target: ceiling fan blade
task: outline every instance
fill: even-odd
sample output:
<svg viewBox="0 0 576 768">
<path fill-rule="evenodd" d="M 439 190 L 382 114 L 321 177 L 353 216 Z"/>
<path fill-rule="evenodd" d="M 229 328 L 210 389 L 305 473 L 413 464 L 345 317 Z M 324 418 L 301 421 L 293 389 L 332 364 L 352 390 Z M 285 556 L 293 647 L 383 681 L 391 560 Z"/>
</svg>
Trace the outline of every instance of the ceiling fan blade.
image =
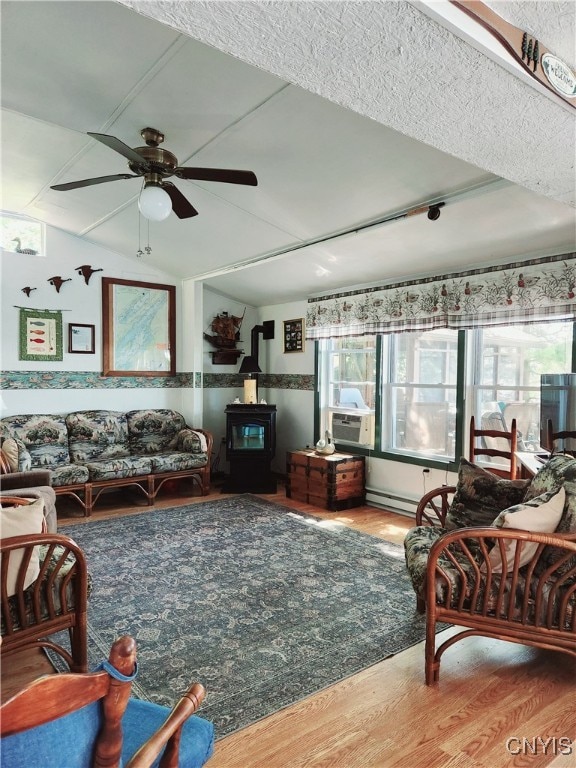
<svg viewBox="0 0 576 768">
<path fill-rule="evenodd" d="M 134 150 L 116 137 L 100 133 L 88 132 L 89 136 L 99 141 L 113 150 L 119 153 L 132 162 L 147 167 L 148 165 L 141 156 Z"/>
<path fill-rule="evenodd" d="M 257 186 L 257 178 L 253 172 L 245 170 L 239 170 L 208 168 L 182 167 L 177 167 L 174 172 L 177 177 L 183 179 L 192 180 L 213 181 L 244 185 Z"/>
<path fill-rule="evenodd" d="M 117 180 L 133 178 L 139 178 L 139 175 L 127 174 L 117 174 L 115 175 L 111 175 L 86 179 L 78 181 L 54 185 L 49 188 L 58 191 L 66 191 L 87 186 L 104 183 Z"/>
<path fill-rule="evenodd" d="M 180 219 L 192 217 L 198 215 L 198 211 L 193 207 L 176 186 L 170 182 L 166 182 L 161 186 L 168 194 L 171 198 L 173 211 Z"/>
</svg>

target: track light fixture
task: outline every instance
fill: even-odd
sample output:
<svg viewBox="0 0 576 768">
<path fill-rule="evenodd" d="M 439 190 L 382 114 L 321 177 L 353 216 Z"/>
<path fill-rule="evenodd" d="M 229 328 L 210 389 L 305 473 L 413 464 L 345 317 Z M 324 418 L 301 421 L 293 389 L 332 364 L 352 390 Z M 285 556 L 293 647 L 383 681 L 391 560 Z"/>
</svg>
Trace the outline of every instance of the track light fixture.
<svg viewBox="0 0 576 768">
<path fill-rule="evenodd" d="M 427 215 L 427 218 L 432 221 L 436 221 L 440 216 L 441 211 L 439 210 L 445 205 L 442 201 L 441 203 L 436 204 L 429 207 Z"/>
</svg>

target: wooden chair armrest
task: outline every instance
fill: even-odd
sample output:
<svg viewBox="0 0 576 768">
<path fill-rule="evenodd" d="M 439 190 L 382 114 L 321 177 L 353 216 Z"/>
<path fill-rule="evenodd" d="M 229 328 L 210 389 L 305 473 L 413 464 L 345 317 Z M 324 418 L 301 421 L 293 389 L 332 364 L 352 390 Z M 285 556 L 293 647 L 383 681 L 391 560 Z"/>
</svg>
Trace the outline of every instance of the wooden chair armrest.
<svg viewBox="0 0 576 768">
<path fill-rule="evenodd" d="M 446 485 L 432 490 L 423 496 L 418 505 L 416 512 L 416 526 L 425 525 L 444 527 L 447 513 L 451 503 L 453 495 L 456 491 L 456 487 Z"/>
<path fill-rule="evenodd" d="M 507 582 L 513 585 L 510 592 L 521 579 L 520 570 L 525 569 L 526 580 L 536 579 L 538 600 L 543 600 L 546 583 L 556 579 L 559 584 L 567 584 L 576 574 L 576 565 L 566 566 L 566 562 L 572 559 L 576 553 L 576 533 L 557 534 L 541 533 L 520 530 L 489 527 L 468 527 L 447 532 L 432 545 L 427 564 L 426 589 L 426 603 L 435 602 L 436 582 L 438 578 L 444 582 L 448 590 L 447 603 L 451 600 L 451 586 L 446 567 L 457 573 L 464 587 L 460 590 L 461 608 L 466 594 L 472 594 L 475 601 L 482 582 L 486 583 L 486 594 L 490 593 L 490 585 L 501 576 L 492 570 L 489 555 L 492 546 L 499 547 L 500 540 L 513 540 L 517 542 L 530 542 L 539 545 L 527 565 L 521 566 L 519 557 L 522 547 L 516 547 L 516 555 L 513 565 L 507 569 L 506 578 L 500 581 L 499 604 L 504 598 L 503 585 Z M 535 576 L 535 569 L 545 547 L 554 547 L 563 552 L 556 557 L 552 563 L 546 563 Z M 570 590 L 576 590 L 576 583 Z M 444 562 L 439 562 L 441 556 Z"/>
<path fill-rule="evenodd" d="M 167 746 L 160 762 L 160 768 L 178 768 L 178 751 L 182 727 L 186 720 L 197 711 L 205 696 L 205 689 L 200 683 L 194 683 L 187 692 L 176 704 L 163 724 L 152 737 L 147 740 L 126 765 L 126 768 L 149 768 L 165 746 Z"/>
</svg>

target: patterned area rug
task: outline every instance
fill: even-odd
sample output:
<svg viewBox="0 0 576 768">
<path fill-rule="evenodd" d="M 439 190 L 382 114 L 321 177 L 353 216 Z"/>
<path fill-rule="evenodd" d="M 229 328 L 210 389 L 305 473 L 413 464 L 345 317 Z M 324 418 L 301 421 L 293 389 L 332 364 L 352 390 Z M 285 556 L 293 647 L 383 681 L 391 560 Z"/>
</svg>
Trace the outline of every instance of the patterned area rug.
<svg viewBox="0 0 576 768">
<path fill-rule="evenodd" d="M 213 721 L 219 738 L 423 640 L 425 630 L 423 617 L 415 612 L 415 597 L 405 569 L 403 548 L 330 521 L 308 516 L 248 494 L 60 529 L 84 549 L 94 584 L 89 604 L 89 659 L 91 667 L 107 656 L 112 641 L 121 634 L 131 634 L 137 641 L 140 672 L 133 691 L 136 696 L 170 706 L 193 681 L 203 682 L 208 693 L 200 714 Z"/>
</svg>

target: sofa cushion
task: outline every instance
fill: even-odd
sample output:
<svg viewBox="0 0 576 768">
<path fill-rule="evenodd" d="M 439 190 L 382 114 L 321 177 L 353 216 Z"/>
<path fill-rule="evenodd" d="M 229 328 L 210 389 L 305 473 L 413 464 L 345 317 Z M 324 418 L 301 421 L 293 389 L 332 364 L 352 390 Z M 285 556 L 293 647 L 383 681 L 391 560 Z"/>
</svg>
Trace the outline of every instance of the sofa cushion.
<svg viewBox="0 0 576 768">
<path fill-rule="evenodd" d="M 173 472 L 206 466 L 207 462 L 207 454 L 192 454 L 181 452 L 170 452 L 166 453 L 155 454 L 148 457 L 151 463 L 153 473 Z"/>
<path fill-rule="evenodd" d="M 49 415 L 18 415 L 6 417 L 2 420 L 3 426 L 3 433 L 20 440 L 30 457 L 30 468 L 40 468 L 49 469 L 71 463 L 68 447 L 68 438 L 64 416 Z M 25 469 L 20 460 L 19 455 L 19 470 Z"/>
<path fill-rule="evenodd" d="M 60 487 L 68 485 L 76 485 L 88 482 L 89 477 L 89 473 L 86 467 L 78 464 L 68 464 L 56 467 L 52 470 L 51 479 L 51 485 L 54 487 Z"/>
<path fill-rule="evenodd" d="M 131 454 L 149 455 L 177 450 L 178 433 L 186 427 L 184 417 L 179 413 L 170 409 L 145 409 L 130 411 L 126 414 Z"/>
<path fill-rule="evenodd" d="M 94 461 L 102 461 L 130 455 L 127 421 L 124 413 L 106 410 L 90 410 L 70 413 L 66 417 L 66 424 L 68 432 L 70 455 L 73 462 L 83 464 Z"/>
<path fill-rule="evenodd" d="M 446 528 L 427 526 L 419 526 L 409 529 L 404 540 L 405 559 L 407 568 L 414 590 L 417 595 L 422 595 L 425 579 L 429 553 L 432 546 L 439 538 L 447 532 Z"/>
<path fill-rule="evenodd" d="M 6 502 L 10 504 L 9 497 L 0 498 L 2 505 L 0 510 L 1 532 L 3 540 L 17 536 L 42 533 L 44 526 L 44 502 L 42 498 L 20 505 L 6 506 Z M 24 551 L 19 549 L 11 552 L 6 579 L 7 593 L 9 597 L 15 594 L 18 572 L 22 562 Z M 39 572 L 39 564 L 38 547 L 35 546 L 27 568 L 23 588 L 24 590 L 37 579 Z"/>
<path fill-rule="evenodd" d="M 564 487 L 559 490 L 547 492 L 524 503 L 516 505 L 502 512 L 493 523 L 496 527 L 543 533 L 554 533 L 559 523 L 564 509 L 565 497 Z M 492 572 L 502 573 L 504 563 L 506 572 L 513 569 L 517 543 L 511 539 L 497 540 L 489 555 L 489 560 L 492 566 Z M 534 557 L 539 545 L 535 542 L 523 542 L 519 562 L 520 567 L 526 565 Z"/>
<path fill-rule="evenodd" d="M 190 453 L 202 453 L 206 454 L 207 450 L 207 441 L 205 436 L 202 432 L 198 432 L 189 428 L 185 428 L 178 433 L 176 447 L 178 451 L 182 451 Z"/>
<path fill-rule="evenodd" d="M 85 465 L 89 475 L 89 481 L 97 481 L 110 480 L 140 476 L 150 474 L 152 470 L 152 466 L 150 457 L 138 456 L 128 456 L 102 461 L 89 462 Z"/>
<path fill-rule="evenodd" d="M 446 529 L 451 530 L 457 528 L 473 526 L 491 526 L 499 513 L 511 506 L 520 503 L 524 498 L 530 480 L 513 480 L 503 479 L 461 457 L 456 491 L 446 517 Z"/>
</svg>

